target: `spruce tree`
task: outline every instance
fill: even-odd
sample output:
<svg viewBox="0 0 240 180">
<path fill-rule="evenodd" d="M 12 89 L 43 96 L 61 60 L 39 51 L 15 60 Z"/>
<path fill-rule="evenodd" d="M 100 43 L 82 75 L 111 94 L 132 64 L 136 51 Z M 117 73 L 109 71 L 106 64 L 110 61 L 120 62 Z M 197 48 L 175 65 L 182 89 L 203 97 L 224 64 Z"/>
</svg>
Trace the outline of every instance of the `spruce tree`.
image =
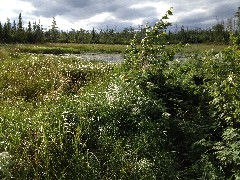
<svg viewBox="0 0 240 180">
<path fill-rule="evenodd" d="M 4 42 L 3 41 L 3 28 L 1 22 L 0 23 L 0 43 Z"/>
<path fill-rule="evenodd" d="M 54 16 L 53 19 L 50 31 L 50 41 L 53 42 L 57 42 L 59 34 L 57 24 Z"/>
<path fill-rule="evenodd" d="M 17 28 L 16 21 L 14 20 L 11 27 L 11 34 L 12 40 L 11 41 L 15 43 L 17 40 L 17 36 L 18 36 L 17 32 Z"/>
<path fill-rule="evenodd" d="M 3 42 L 6 43 L 10 43 L 12 39 L 11 38 L 11 23 L 9 18 L 8 18 L 6 23 L 4 24 L 2 33 L 3 37 Z"/>
<path fill-rule="evenodd" d="M 17 40 L 19 43 L 23 43 L 24 41 L 24 37 L 25 39 L 24 35 L 23 22 L 21 12 L 19 15 L 17 27 Z"/>
<path fill-rule="evenodd" d="M 235 15 L 236 19 L 237 29 L 236 29 L 238 34 L 240 35 L 240 7 L 238 7 L 238 9 Z"/>
<path fill-rule="evenodd" d="M 33 39 L 32 28 L 31 22 L 29 20 L 27 31 L 27 42 L 29 43 L 33 43 Z"/>
<path fill-rule="evenodd" d="M 43 34 L 43 30 L 40 20 L 39 20 L 38 24 L 36 26 L 37 40 L 38 43 L 42 43 L 44 41 L 43 36 L 44 38 Z"/>
<path fill-rule="evenodd" d="M 228 32 L 233 33 L 233 18 L 228 18 L 227 21 L 226 28 Z"/>
</svg>

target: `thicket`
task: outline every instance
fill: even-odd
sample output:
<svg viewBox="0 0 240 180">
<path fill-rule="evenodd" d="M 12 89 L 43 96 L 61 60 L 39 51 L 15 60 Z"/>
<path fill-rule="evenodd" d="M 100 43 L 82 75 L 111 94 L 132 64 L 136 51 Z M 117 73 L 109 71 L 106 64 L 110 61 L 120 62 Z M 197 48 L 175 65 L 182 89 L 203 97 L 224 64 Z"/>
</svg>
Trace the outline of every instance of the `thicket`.
<svg viewBox="0 0 240 180">
<path fill-rule="evenodd" d="M 140 47 L 134 38 L 128 48 L 125 61 L 120 64 L 109 64 L 102 62 L 80 62 L 72 57 L 66 58 L 38 55 L 28 55 L 19 53 L 15 50 L 1 51 L 0 56 L 5 58 L 0 63 L 0 175 L 1 179 L 151 179 L 240 179 L 240 134 L 239 130 L 240 102 L 240 82 L 239 69 L 240 53 L 236 38 L 231 36 L 233 45 L 218 54 L 208 51 L 182 59 L 175 59 L 175 54 L 184 47 L 180 44 L 171 49 L 166 48 L 167 40 L 165 29 L 169 26 L 168 17 L 173 14 L 170 9 L 154 26 L 146 25 L 146 35 L 141 41 Z"/>
</svg>

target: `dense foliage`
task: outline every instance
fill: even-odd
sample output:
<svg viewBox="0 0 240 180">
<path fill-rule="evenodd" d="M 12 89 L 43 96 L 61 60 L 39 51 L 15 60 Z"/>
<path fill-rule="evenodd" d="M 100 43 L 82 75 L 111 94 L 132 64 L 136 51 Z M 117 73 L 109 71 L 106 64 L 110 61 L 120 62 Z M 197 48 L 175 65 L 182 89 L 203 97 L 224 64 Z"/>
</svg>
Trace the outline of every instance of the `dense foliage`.
<svg viewBox="0 0 240 180">
<path fill-rule="evenodd" d="M 184 47 L 180 44 L 173 48 L 166 48 L 168 40 L 165 31 L 170 24 L 167 17 L 173 13 L 170 11 L 153 26 L 146 25 L 146 33 L 139 46 L 134 38 L 128 48 L 125 61 L 120 64 L 110 64 L 102 62 L 84 62 L 72 57 L 38 55 L 21 53 L 16 49 L 0 50 L 0 179 L 156 179 L 240 179 L 240 138 L 239 134 L 240 96 L 239 88 L 240 82 L 239 69 L 240 54 L 237 38 L 231 36 L 233 44 L 218 54 L 208 51 L 179 59 L 175 55 Z"/>
</svg>

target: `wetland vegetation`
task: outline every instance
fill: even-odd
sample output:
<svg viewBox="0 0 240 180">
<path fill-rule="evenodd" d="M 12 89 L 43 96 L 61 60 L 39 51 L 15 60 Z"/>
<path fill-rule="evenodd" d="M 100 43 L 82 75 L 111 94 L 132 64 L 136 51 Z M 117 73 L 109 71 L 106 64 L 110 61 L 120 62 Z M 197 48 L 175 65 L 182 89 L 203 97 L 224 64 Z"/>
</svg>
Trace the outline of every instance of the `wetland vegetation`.
<svg viewBox="0 0 240 180">
<path fill-rule="evenodd" d="M 165 21 L 173 14 L 170 10 L 153 26 L 146 26 L 146 34 L 139 44 L 137 39 L 133 39 L 128 47 L 124 45 L 113 45 L 93 44 L 89 45 L 52 43 L 44 44 L 2 44 L 0 48 L 0 179 L 7 179 L 179 179 L 240 179 L 240 129 L 240 51 L 237 37 L 229 34 L 231 45 L 198 45 L 186 46 L 181 44 L 169 45 L 165 30 L 171 24 Z M 117 53 L 124 54 L 124 60 L 117 63 L 110 63 L 106 61 L 81 60 L 75 56 L 62 56 L 61 54 L 79 54 L 86 53 Z M 176 54 L 184 54 L 184 62 L 174 58 Z"/>
</svg>

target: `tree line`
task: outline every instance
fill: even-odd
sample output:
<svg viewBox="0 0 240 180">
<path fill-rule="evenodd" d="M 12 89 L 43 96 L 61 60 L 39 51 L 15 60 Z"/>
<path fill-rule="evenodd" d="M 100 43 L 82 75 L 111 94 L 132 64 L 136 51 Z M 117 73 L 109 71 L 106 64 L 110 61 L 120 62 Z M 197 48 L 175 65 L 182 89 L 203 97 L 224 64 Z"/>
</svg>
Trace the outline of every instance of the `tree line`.
<svg viewBox="0 0 240 180">
<path fill-rule="evenodd" d="M 142 38 L 146 35 L 146 29 L 141 26 L 136 31 L 133 27 L 125 28 L 121 31 L 116 31 L 115 29 L 97 30 L 94 29 L 90 30 L 79 29 L 79 30 L 72 29 L 69 31 L 62 31 L 57 27 L 57 23 L 54 17 L 51 25 L 49 30 L 45 30 L 41 24 L 40 19 L 39 22 L 35 22 L 31 23 L 29 20 L 27 27 L 24 29 L 22 16 L 20 12 L 17 23 L 15 20 L 12 23 L 8 17 L 7 21 L 3 25 L 0 21 L 0 43 L 29 43 L 33 44 L 50 42 L 51 43 L 69 43 L 92 44 L 129 44 L 130 39 L 132 39 L 135 35 L 137 43 L 140 43 Z M 166 37 L 169 43 L 176 43 L 180 42 L 187 43 L 212 43 L 229 44 L 229 34 L 231 33 L 236 36 L 240 36 L 240 6 L 234 16 L 237 18 L 228 18 L 226 22 L 222 21 L 217 23 L 213 26 L 211 28 L 205 29 L 198 28 L 192 29 L 182 26 L 179 31 L 177 28 L 175 31 L 170 30 L 166 31 L 167 35 Z"/>
</svg>

